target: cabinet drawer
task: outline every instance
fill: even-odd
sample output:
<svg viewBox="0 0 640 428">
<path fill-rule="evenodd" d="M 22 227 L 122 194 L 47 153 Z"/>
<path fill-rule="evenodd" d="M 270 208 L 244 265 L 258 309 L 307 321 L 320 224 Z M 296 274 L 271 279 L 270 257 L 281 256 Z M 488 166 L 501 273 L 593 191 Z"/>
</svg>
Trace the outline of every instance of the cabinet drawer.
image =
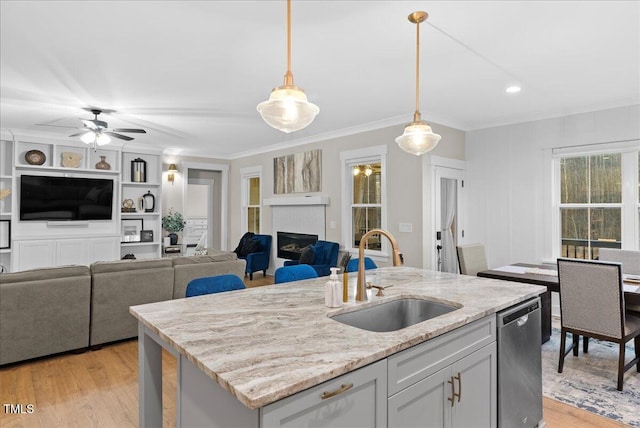
<svg viewBox="0 0 640 428">
<path fill-rule="evenodd" d="M 266 406 L 260 410 L 260 428 L 285 427 L 346 427 L 379 428 L 386 427 L 387 416 L 386 375 L 386 360 L 382 360 L 301 392 Z M 339 392 L 332 396 L 332 392 Z"/>
<path fill-rule="evenodd" d="M 403 351 L 388 358 L 388 397 L 425 378 L 471 353 L 496 340 L 496 326 L 495 315 L 491 315 L 466 326 L 460 328 Z"/>
</svg>

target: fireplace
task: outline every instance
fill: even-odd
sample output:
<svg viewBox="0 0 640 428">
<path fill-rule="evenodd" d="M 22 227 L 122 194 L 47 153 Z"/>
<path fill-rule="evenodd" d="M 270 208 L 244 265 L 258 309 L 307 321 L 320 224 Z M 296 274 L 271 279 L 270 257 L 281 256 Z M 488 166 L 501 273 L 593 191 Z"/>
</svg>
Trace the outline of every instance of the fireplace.
<svg viewBox="0 0 640 428">
<path fill-rule="evenodd" d="M 283 259 L 298 260 L 302 251 L 306 246 L 315 244 L 318 239 L 318 235 L 294 233 L 290 232 L 283 232 L 277 231 L 277 257 Z"/>
</svg>

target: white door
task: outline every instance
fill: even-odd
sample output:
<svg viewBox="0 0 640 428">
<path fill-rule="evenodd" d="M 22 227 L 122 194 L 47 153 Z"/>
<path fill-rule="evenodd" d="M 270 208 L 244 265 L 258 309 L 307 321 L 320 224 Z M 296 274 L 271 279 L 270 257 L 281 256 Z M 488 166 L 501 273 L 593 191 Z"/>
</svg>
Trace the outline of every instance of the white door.
<svg viewBox="0 0 640 428">
<path fill-rule="evenodd" d="M 464 239 L 463 215 L 464 211 L 464 162 L 440 158 L 441 164 L 432 164 L 433 195 L 432 206 L 432 225 L 434 233 L 435 242 L 430 246 L 432 250 L 431 268 L 439 271 L 457 273 L 458 267 L 455 247 Z"/>
</svg>

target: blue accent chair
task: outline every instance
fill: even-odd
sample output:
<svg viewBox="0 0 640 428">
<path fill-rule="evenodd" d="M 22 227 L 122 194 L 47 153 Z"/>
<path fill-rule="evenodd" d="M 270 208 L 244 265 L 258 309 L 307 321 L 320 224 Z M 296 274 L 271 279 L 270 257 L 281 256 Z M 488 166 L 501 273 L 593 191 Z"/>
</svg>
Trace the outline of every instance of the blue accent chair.
<svg viewBox="0 0 640 428">
<path fill-rule="evenodd" d="M 269 266 L 272 241 L 272 235 L 265 235 L 257 234 L 253 236 L 253 240 L 258 242 L 258 252 L 249 253 L 246 257 L 238 257 L 246 260 L 246 266 L 245 273 L 249 275 L 250 280 L 253 280 L 253 273 L 259 271 L 263 271 L 263 276 L 266 276 L 266 272 Z"/>
<path fill-rule="evenodd" d="M 330 267 L 337 267 L 337 262 L 339 250 L 339 244 L 335 242 L 318 240 L 313 246 L 314 252 L 314 261 L 311 266 L 316 270 L 318 277 L 326 276 L 330 275 Z M 299 265 L 298 261 L 289 260 L 284 262 L 284 266 L 288 266 Z"/>
<path fill-rule="evenodd" d="M 348 272 L 356 272 L 358 269 L 358 264 L 359 260 L 360 259 L 356 258 L 354 259 L 350 259 L 347 265 L 346 270 Z M 364 266 L 365 270 L 374 269 L 378 267 L 374 261 L 370 258 L 368 257 L 364 257 Z"/>
<path fill-rule="evenodd" d="M 283 266 L 276 269 L 275 274 L 274 282 L 277 284 L 313 278 L 317 278 L 318 277 L 317 273 L 315 269 L 309 265 L 301 264 L 302 265 Z"/>
<path fill-rule="evenodd" d="M 230 274 L 223 275 L 213 276 L 194 279 L 189 282 L 186 289 L 185 297 L 190 297 L 216 293 L 228 291 L 244 289 L 246 288 L 242 279 L 236 275 Z"/>
</svg>

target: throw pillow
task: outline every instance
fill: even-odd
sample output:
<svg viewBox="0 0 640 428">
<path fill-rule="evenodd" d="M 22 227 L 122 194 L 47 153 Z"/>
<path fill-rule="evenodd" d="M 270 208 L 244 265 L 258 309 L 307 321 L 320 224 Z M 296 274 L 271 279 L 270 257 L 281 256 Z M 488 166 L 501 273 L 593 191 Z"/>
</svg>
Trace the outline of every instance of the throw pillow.
<svg viewBox="0 0 640 428">
<path fill-rule="evenodd" d="M 300 265 L 301 264 L 305 264 L 312 265 L 315 259 L 315 252 L 313 247 L 312 246 L 308 246 L 303 249 L 303 250 L 298 261 Z"/>
<path fill-rule="evenodd" d="M 259 242 L 252 239 L 245 242 L 240 250 L 239 257 L 245 257 L 249 254 L 257 252 L 259 249 Z"/>
<path fill-rule="evenodd" d="M 241 238 L 238 245 L 234 251 L 237 255 L 239 258 L 241 255 L 242 248 L 247 242 L 248 241 L 252 241 L 253 239 L 254 233 L 252 232 L 246 232 Z"/>
</svg>

